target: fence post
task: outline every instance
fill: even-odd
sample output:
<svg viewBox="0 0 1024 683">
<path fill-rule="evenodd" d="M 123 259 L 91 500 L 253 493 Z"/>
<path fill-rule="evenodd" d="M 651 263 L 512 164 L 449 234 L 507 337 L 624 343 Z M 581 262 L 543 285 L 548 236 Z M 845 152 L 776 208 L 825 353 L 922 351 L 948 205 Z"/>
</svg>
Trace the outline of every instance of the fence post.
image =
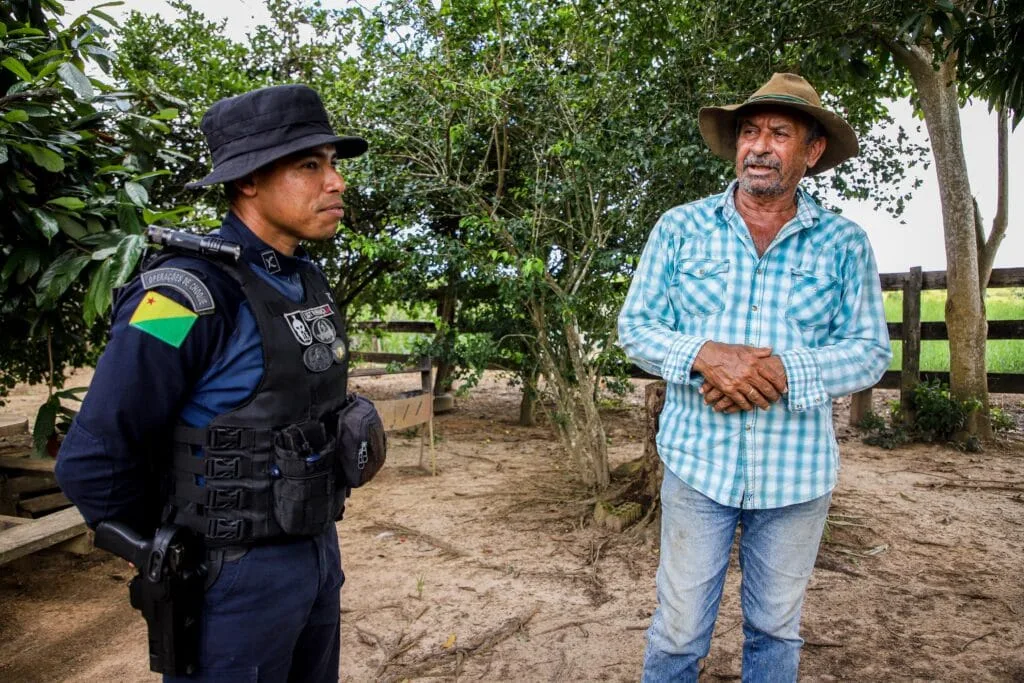
<svg viewBox="0 0 1024 683">
<path fill-rule="evenodd" d="M 860 425 L 864 418 L 872 409 L 872 404 L 873 392 L 872 388 L 868 388 L 861 391 L 854 393 L 851 397 L 849 424 L 856 427 Z"/>
<path fill-rule="evenodd" d="M 923 281 L 922 267 L 912 267 L 903 288 L 902 361 L 900 380 L 900 402 L 905 424 L 911 424 L 914 419 L 912 400 L 913 389 L 920 381 L 921 323 L 921 293 Z"/>
</svg>

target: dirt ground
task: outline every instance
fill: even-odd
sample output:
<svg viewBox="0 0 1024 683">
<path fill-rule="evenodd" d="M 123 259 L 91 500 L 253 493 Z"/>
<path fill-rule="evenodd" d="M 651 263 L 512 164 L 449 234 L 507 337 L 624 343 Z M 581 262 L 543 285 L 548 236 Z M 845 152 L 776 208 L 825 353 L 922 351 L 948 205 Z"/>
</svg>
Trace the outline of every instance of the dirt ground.
<svg viewBox="0 0 1024 683">
<path fill-rule="evenodd" d="M 455 410 L 436 419 L 436 477 L 419 470 L 420 438 L 414 434 L 393 434 L 388 464 L 369 486 L 356 491 L 338 528 L 347 578 L 343 591 L 341 680 L 634 681 L 639 679 L 646 628 L 655 605 L 654 578 L 659 553 L 651 527 L 616 534 L 594 526 L 585 493 L 575 488 L 551 429 L 518 427 L 518 393 L 499 377 L 489 375 Z M 843 465 L 831 512 L 831 523 L 804 606 L 802 681 L 1024 681 L 1024 435 L 1019 431 L 977 455 L 945 447 L 919 445 L 891 452 L 867 446 L 846 425 L 849 400 L 840 400 L 835 408 Z M 0 681 L 154 681 L 147 669 L 144 623 L 128 605 L 126 564 L 99 551 L 83 558 L 46 550 L 0 568 Z M 739 680 L 742 636 L 737 588 L 739 575 L 734 556 L 704 680 Z M 642 434 L 642 381 L 624 403 L 604 410 L 613 466 L 640 454 Z M 409 378 L 361 380 L 362 391 L 380 399 L 408 388 Z M 41 392 L 19 388 L 5 412 L 32 414 Z M 1021 396 L 995 396 L 1023 424 Z M 79 373 L 71 384 L 88 382 L 89 373 Z M 893 395 L 876 391 L 879 406 Z"/>
</svg>

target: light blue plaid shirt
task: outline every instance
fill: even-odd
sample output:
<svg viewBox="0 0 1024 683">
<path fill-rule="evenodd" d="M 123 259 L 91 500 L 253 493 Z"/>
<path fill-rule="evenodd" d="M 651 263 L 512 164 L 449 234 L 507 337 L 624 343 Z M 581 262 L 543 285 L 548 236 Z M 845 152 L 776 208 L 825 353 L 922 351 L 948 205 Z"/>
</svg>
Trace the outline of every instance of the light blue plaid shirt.
<svg viewBox="0 0 1024 683">
<path fill-rule="evenodd" d="M 804 190 L 797 191 L 798 210 L 760 258 L 734 202 L 735 180 L 724 193 L 671 209 L 661 217 L 649 238 L 618 320 L 620 342 L 631 361 L 668 382 L 657 441 L 658 451 L 667 468 L 690 486 L 723 505 L 756 509 L 781 507 L 811 500 L 826 494 L 836 485 L 839 449 L 833 432 L 831 399 L 875 385 L 889 365 L 891 354 L 876 264 L 866 233 L 853 222 L 820 208 Z M 691 368 L 698 351 L 707 340 L 772 348 L 784 363 L 790 392 L 768 410 L 722 414 L 705 405 L 698 391 L 704 379 Z"/>
</svg>

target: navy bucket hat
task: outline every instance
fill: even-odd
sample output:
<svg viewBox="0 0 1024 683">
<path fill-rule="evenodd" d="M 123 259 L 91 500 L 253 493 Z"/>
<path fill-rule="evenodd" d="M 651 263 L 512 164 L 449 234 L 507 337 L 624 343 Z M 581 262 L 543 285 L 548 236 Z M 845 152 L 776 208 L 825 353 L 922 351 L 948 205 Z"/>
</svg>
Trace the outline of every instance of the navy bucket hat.
<svg viewBox="0 0 1024 683">
<path fill-rule="evenodd" d="M 336 135 L 330 125 L 326 111 L 317 92 L 305 85 L 282 85 L 264 88 L 217 101 L 204 115 L 201 123 L 213 160 L 213 172 L 200 180 L 186 184 L 186 188 L 193 189 L 236 180 L 278 159 L 300 151 L 328 144 L 335 144 L 339 158 L 357 157 L 367 151 L 368 143 L 362 137 Z"/>
</svg>

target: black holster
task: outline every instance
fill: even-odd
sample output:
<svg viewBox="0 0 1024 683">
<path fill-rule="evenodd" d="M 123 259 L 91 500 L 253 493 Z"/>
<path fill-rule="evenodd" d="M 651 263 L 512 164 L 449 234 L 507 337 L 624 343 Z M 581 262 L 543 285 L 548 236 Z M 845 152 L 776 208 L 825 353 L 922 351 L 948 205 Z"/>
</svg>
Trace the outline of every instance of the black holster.
<svg viewBox="0 0 1024 683">
<path fill-rule="evenodd" d="M 144 539 L 127 526 L 116 522 L 101 522 L 96 529 L 95 545 L 133 563 L 140 572 L 129 583 L 130 604 L 140 611 L 147 622 L 149 646 L 150 667 L 152 671 L 173 676 L 191 675 L 198 666 L 200 617 L 203 602 L 205 573 L 203 544 L 190 529 L 171 524 L 160 526 L 152 540 Z"/>
</svg>

